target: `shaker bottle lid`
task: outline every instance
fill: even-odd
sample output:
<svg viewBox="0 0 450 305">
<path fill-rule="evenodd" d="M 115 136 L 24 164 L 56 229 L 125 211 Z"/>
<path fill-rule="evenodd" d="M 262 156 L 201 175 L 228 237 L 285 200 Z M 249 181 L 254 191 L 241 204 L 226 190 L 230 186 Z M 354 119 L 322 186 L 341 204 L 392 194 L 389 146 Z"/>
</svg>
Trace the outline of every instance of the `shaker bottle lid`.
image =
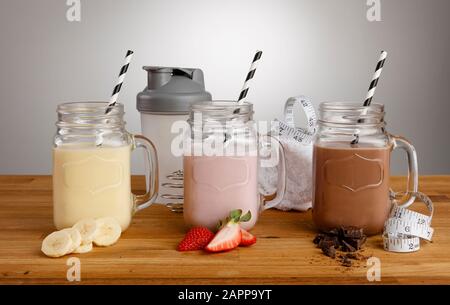
<svg viewBox="0 0 450 305">
<path fill-rule="evenodd" d="M 137 95 L 137 108 L 139 112 L 169 114 L 181 114 L 188 113 L 192 103 L 204 101 L 210 101 L 212 98 L 210 93 L 205 90 L 203 72 L 199 69 L 170 67 L 145 66 L 142 68 L 148 72 L 148 80 L 146 88 Z"/>
</svg>

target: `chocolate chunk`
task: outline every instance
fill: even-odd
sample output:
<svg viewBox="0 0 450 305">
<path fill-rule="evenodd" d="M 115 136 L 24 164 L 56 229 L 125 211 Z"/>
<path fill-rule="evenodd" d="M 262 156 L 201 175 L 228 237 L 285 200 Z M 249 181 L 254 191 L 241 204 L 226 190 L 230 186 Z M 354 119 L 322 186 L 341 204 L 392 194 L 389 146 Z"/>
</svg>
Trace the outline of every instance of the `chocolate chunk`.
<svg viewBox="0 0 450 305">
<path fill-rule="evenodd" d="M 346 238 L 345 241 L 345 242 L 353 247 L 353 248 L 358 249 L 359 247 L 358 248 L 360 241 L 359 239 Z"/>
<path fill-rule="evenodd" d="M 355 248 L 344 240 L 342 240 L 342 250 L 345 252 L 355 252 L 356 250 L 356 248 Z"/>
<path fill-rule="evenodd" d="M 362 237 L 358 239 L 354 238 L 346 238 L 345 241 L 353 247 L 358 250 L 362 248 L 362 247 L 366 241 L 367 240 L 366 236 L 362 236 Z"/>
<path fill-rule="evenodd" d="M 332 247 L 334 248 L 335 246 L 333 240 L 329 239 L 324 239 L 320 241 L 318 245 L 319 248 L 327 248 Z"/>
<path fill-rule="evenodd" d="M 325 236 L 324 238 L 320 240 L 318 246 L 319 248 L 326 247 L 333 247 L 337 249 L 340 247 L 340 243 L 339 239 L 335 236 Z"/>
<path fill-rule="evenodd" d="M 330 239 L 333 241 L 335 248 L 339 248 L 341 245 L 341 244 L 340 240 L 338 236 L 334 236 Z"/>
<path fill-rule="evenodd" d="M 336 256 L 336 249 L 332 246 L 330 247 L 323 247 L 321 248 L 323 253 L 327 256 L 330 257 L 334 259 Z"/>
<path fill-rule="evenodd" d="M 339 236 L 340 234 L 340 230 L 338 229 L 332 229 L 327 232 L 328 235 Z"/>
<path fill-rule="evenodd" d="M 324 240 L 325 235 L 320 233 L 316 235 L 313 241 L 313 243 L 318 245 L 323 238 Z"/>
<path fill-rule="evenodd" d="M 352 265 L 352 264 L 351 260 L 347 257 L 345 255 L 342 261 L 342 266 L 349 267 L 353 266 Z"/>
<path fill-rule="evenodd" d="M 354 227 L 341 227 L 342 236 L 345 238 L 360 239 L 364 236 L 363 229 L 358 228 Z"/>
<path fill-rule="evenodd" d="M 361 260 L 361 255 L 357 251 L 361 249 L 366 240 L 366 236 L 364 235 L 363 230 L 358 228 L 348 226 L 350 227 L 342 227 L 330 230 L 326 232 L 320 233 L 315 236 L 313 243 L 319 247 L 325 255 L 333 259 L 337 258 L 341 262 L 342 266 L 348 267 L 352 267 L 352 260 Z"/>
</svg>

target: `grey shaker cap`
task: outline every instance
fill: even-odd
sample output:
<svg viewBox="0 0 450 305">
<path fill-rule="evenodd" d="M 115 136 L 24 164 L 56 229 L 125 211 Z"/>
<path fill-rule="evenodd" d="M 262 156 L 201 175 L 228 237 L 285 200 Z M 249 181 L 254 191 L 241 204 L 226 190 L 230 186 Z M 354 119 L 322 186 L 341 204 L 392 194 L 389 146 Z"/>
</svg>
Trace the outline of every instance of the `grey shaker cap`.
<svg viewBox="0 0 450 305">
<path fill-rule="evenodd" d="M 137 95 L 137 110 L 146 113 L 171 114 L 185 114 L 189 113 L 191 104 L 203 101 L 211 101 L 211 94 L 205 90 L 203 73 L 200 69 L 168 67 L 144 66 L 143 69 L 147 71 L 148 75 L 147 85 L 145 89 Z"/>
</svg>

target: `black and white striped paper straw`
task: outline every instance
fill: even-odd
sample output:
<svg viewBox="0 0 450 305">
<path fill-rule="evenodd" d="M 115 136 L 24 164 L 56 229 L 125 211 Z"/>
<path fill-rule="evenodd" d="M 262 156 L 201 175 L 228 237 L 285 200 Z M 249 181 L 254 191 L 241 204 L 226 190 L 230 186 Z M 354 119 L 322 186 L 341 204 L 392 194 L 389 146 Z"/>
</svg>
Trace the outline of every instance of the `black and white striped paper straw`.
<svg viewBox="0 0 450 305">
<path fill-rule="evenodd" d="M 371 82 L 369 88 L 366 98 L 364 102 L 364 106 L 368 106 L 370 105 L 376 89 L 377 87 L 378 82 L 387 56 L 387 52 L 386 51 L 382 51 L 379 59 Z"/>
<path fill-rule="evenodd" d="M 371 82 L 369 88 L 366 98 L 363 104 L 364 107 L 368 107 L 371 104 L 373 96 L 374 96 L 381 73 L 387 56 L 387 52 L 382 50 L 375 69 L 375 73 L 374 74 Z M 352 145 L 355 145 L 359 143 L 359 135 L 355 133 L 354 138 L 351 142 Z M 363 110 L 362 115 L 366 115 L 367 113 L 367 108 Z M 360 119 L 359 118 L 358 123 L 363 123 L 365 119 Z"/>
<path fill-rule="evenodd" d="M 238 104 L 242 104 L 244 99 L 247 95 L 249 88 L 249 84 L 251 80 L 252 80 L 255 74 L 257 66 L 260 60 L 262 55 L 262 51 L 257 51 L 253 59 L 249 72 L 248 72 L 242 89 L 239 96 L 238 100 Z"/>
<path fill-rule="evenodd" d="M 114 89 L 111 97 L 106 110 L 105 113 L 106 114 L 110 112 L 112 108 L 117 102 L 118 96 L 125 78 L 125 76 L 128 70 L 129 65 L 133 56 L 134 52 L 130 50 L 128 50 L 126 54 L 125 61 L 125 62 L 120 71 L 119 75 L 118 80 Z"/>
</svg>

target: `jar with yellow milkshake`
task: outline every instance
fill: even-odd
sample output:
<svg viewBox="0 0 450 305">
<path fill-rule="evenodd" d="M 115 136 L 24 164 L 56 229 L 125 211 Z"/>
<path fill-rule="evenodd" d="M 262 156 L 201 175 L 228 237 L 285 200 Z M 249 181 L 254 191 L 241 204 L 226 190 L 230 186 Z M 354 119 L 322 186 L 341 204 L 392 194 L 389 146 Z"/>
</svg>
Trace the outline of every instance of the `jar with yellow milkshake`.
<svg viewBox="0 0 450 305">
<path fill-rule="evenodd" d="M 54 138 L 53 157 L 53 200 L 54 222 L 57 229 L 70 227 L 82 219 L 90 218 L 113 217 L 118 221 L 123 231 L 127 229 L 135 212 L 149 206 L 157 196 L 158 182 L 158 171 L 156 150 L 152 142 L 144 137 L 128 133 L 125 128 L 124 113 L 123 105 L 119 103 L 113 106 L 109 112 L 105 113 L 108 104 L 104 102 L 61 103 L 57 108 L 58 120 L 56 124 L 57 132 Z M 146 152 L 148 170 L 150 174 L 146 195 L 136 195 L 131 192 L 131 178 L 130 163 L 131 153 L 137 148 L 143 148 Z"/>
</svg>

